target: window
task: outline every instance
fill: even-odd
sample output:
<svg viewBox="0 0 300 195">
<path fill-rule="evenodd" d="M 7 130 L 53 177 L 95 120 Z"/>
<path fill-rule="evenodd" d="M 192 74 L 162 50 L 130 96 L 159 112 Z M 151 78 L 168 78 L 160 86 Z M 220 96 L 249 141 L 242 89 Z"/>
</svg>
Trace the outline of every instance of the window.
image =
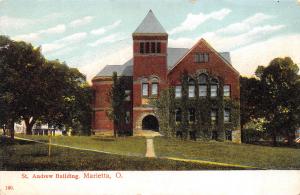
<svg viewBox="0 0 300 195">
<path fill-rule="evenodd" d="M 224 85 L 223 90 L 223 96 L 226 97 L 230 97 L 230 85 Z"/>
<path fill-rule="evenodd" d="M 146 54 L 150 53 L 153 54 L 157 53 L 161 53 L 161 43 L 159 42 L 140 42 L 140 47 L 139 49 L 141 54 L 145 54 L 146 52 Z"/>
<path fill-rule="evenodd" d="M 201 74 L 200 76 L 199 74 L 199 83 L 202 84 L 207 84 L 207 76 L 205 74 Z"/>
<path fill-rule="evenodd" d="M 225 136 L 226 140 L 228 140 L 232 141 L 232 131 L 230 130 L 226 130 L 225 132 Z"/>
<path fill-rule="evenodd" d="M 204 62 L 208 62 L 209 60 L 209 54 L 208 53 L 204 53 Z"/>
<path fill-rule="evenodd" d="M 206 97 L 207 95 L 207 76 L 205 74 L 201 74 L 200 76 L 199 74 L 199 97 Z"/>
<path fill-rule="evenodd" d="M 144 46 L 145 48 L 145 43 L 144 42 L 140 42 L 140 53 L 144 54 L 143 53 L 145 52 L 144 48 L 145 50 Z"/>
<path fill-rule="evenodd" d="M 176 86 L 175 89 L 175 98 L 181 98 L 182 94 L 182 86 Z"/>
<path fill-rule="evenodd" d="M 175 122 L 181 122 L 181 109 L 176 109 L 175 112 Z"/>
<path fill-rule="evenodd" d="M 217 111 L 216 110 L 212 110 L 211 113 L 211 122 L 212 124 L 216 124 L 217 120 Z"/>
<path fill-rule="evenodd" d="M 199 97 L 206 97 L 207 95 L 207 86 L 205 85 L 199 85 Z"/>
<path fill-rule="evenodd" d="M 125 101 L 130 101 L 131 97 L 131 90 L 125 90 L 125 94 L 126 96 Z"/>
<path fill-rule="evenodd" d="M 191 98 L 195 97 L 195 86 L 191 85 L 189 87 L 189 97 Z"/>
<path fill-rule="evenodd" d="M 195 97 L 195 83 L 193 79 L 190 79 L 189 82 L 189 86 L 188 90 L 189 90 L 188 96 L 191 98 Z"/>
<path fill-rule="evenodd" d="M 217 97 L 217 92 L 218 86 L 216 85 L 211 85 L 211 97 Z"/>
<path fill-rule="evenodd" d="M 162 43 L 158 42 L 156 44 L 156 53 L 161 53 L 161 44 Z"/>
<path fill-rule="evenodd" d="M 230 122 L 230 110 L 229 109 L 225 109 L 224 112 L 224 122 L 226 123 Z"/>
<path fill-rule="evenodd" d="M 194 122 L 195 120 L 195 110 L 196 109 L 192 108 L 190 109 L 189 110 L 189 122 Z"/>
<path fill-rule="evenodd" d="M 151 94 L 153 96 L 157 96 L 158 94 L 158 83 L 152 83 L 152 87 Z"/>
<path fill-rule="evenodd" d="M 130 124 L 130 113 L 131 112 L 127 111 L 125 117 L 125 122 L 126 124 Z"/>
<path fill-rule="evenodd" d="M 195 62 L 198 63 L 208 62 L 209 60 L 209 54 L 207 53 L 196 53 L 195 56 Z"/>
<path fill-rule="evenodd" d="M 155 43 L 155 42 L 151 42 L 151 53 L 155 53 L 155 48 L 156 50 Z"/>
<path fill-rule="evenodd" d="M 144 53 L 149 53 L 150 51 L 149 52 L 150 46 L 150 42 L 146 42 L 146 46 L 145 50 L 146 52 Z"/>
<path fill-rule="evenodd" d="M 148 96 L 148 83 L 143 83 L 142 86 L 142 95 L 144 96 Z"/>
</svg>

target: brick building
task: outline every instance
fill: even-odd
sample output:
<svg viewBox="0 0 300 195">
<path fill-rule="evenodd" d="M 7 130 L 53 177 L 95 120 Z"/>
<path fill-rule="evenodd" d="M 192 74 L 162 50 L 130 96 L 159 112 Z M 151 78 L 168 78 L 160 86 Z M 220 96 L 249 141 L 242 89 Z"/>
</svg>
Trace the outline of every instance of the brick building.
<svg viewBox="0 0 300 195">
<path fill-rule="evenodd" d="M 220 100 L 222 106 L 218 105 L 209 104 L 209 112 L 204 113 L 209 117 L 206 117 L 209 123 L 208 134 L 213 139 L 240 141 L 239 108 L 237 108 L 238 114 L 233 115 L 230 107 L 226 108 L 225 101 L 232 100 L 239 103 L 240 93 L 239 78 L 239 74 L 231 64 L 230 53 L 226 52 L 221 53 L 212 48 L 204 39 L 199 40 L 192 48 L 168 48 L 168 35 L 151 10 L 150 10 L 142 22 L 132 34 L 133 42 L 133 58 L 122 65 L 106 65 L 92 80 L 93 87 L 95 92 L 92 127 L 95 132 L 113 130 L 113 124 L 106 115 L 109 104 L 107 94 L 112 85 L 112 73 L 117 72 L 118 76 L 126 77 L 126 92 L 128 96 L 126 99 L 126 127 L 123 128 L 134 135 L 138 130 L 149 129 L 159 131 L 159 123 L 153 107 L 149 106 L 149 101 L 154 98 L 158 98 L 162 90 L 172 87 L 175 89 L 175 99 L 180 99 L 182 94 L 181 78 L 183 71 L 188 72 L 190 78 L 189 80 L 188 95 L 190 100 L 198 99 Z M 193 106 L 189 112 L 189 119 L 191 124 L 198 120 L 197 114 L 202 111 Z M 174 124 L 180 123 L 181 117 L 180 107 L 175 111 L 174 118 Z M 201 124 L 197 131 L 197 137 L 201 137 Z M 237 121 L 233 126 L 232 121 Z"/>
</svg>

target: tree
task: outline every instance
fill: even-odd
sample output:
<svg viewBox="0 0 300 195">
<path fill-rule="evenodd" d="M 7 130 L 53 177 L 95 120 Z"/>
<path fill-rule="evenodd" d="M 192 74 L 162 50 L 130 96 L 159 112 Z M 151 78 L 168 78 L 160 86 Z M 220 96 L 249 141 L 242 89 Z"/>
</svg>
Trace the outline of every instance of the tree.
<svg viewBox="0 0 300 195">
<path fill-rule="evenodd" d="M 182 74 L 181 82 L 182 84 L 182 91 L 181 106 L 182 118 L 181 127 L 183 135 L 183 139 L 185 140 L 189 139 L 188 138 L 189 128 L 188 130 L 189 125 L 188 112 L 189 112 L 188 103 L 188 99 L 189 99 L 188 95 L 189 79 L 188 73 L 185 69 Z"/>
<path fill-rule="evenodd" d="M 260 80 L 254 77 L 250 78 L 244 77 L 240 77 L 240 102 L 241 108 L 240 106 L 241 112 L 241 127 L 242 139 L 244 138 L 243 134 L 245 129 L 244 128 L 245 125 L 249 122 L 255 119 L 262 117 L 261 106 L 262 91 L 261 86 Z M 243 139 L 242 142 L 244 141 Z"/>
<path fill-rule="evenodd" d="M 68 129 L 72 129 L 73 134 L 91 134 L 91 108 L 90 104 L 92 96 L 92 91 L 86 80 L 85 76 L 81 73 L 75 68 L 69 68 L 65 63 L 61 63 L 57 60 L 53 61 L 47 61 L 48 70 L 45 70 L 44 74 L 47 79 L 44 93 L 47 94 L 47 100 L 45 100 L 48 108 L 41 120 L 46 123 L 51 124 L 55 126 L 64 126 Z M 55 88 L 55 93 L 51 92 Z"/>
<path fill-rule="evenodd" d="M 298 74 L 299 69 L 297 65 L 293 62 L 291 58 L 287 57 L 285 58 L 277 58 L 273 59 L 267 67 L 259 67 L 256 72 L 257 75 L 260 80 L 261 84 L 262 95 L 261 100 L 261 109 L 267 121 L 266 128 L 270 134 L 273 140 L 273 145 L 276 146 L 277 145 L 276 138 L 278 135 L 282 135 L 288 138 L 288 143 L 292 144 L 295 137 L 295 131 L 300 125 L 300 100 L 299 96 L 300 92 L 300 78 Z"/>
<path fill-rule="evenodd" d="M 42 54 L 39 47 L 35 48 L 30 43 L 12 41 L 8 37 L 0 36 L 0 77 L 2 81 L 0 84 L 0 103 L 2 111 L 0 122 L 4 124 L 9 124 L 13 127 L 14 122 L 20 120 L 24 120 L 26 127 L 26 134 L 32 134 L 32 128 L 36 121 L 44 122 L 58 126 L 68 125 L 72 127 L 78 123 L 86 125 L 87 121 L 91 117 L 90 108 L 91 91 L 88 86 L 84 75 L 74 68 L 69 68 L 65 63 L 61 63 L 57 60 L 53 61 L 46 60 Z M 88 126 L 83 127 L 88 129 Z"/>
<path fill-rule="evenodd" d="M 125 106 L 125 101 L 124 101 L 127 95 L 125 93 L 124 77 L 118 77 L 117 73 L 115 71 L 112 76 L 113 84 L 108 94 L 109 99 L 108 101 L 110 102 L 111 106 L 110 111 L 107 113 L 109 118 L 113 121 L 114 127 L 114 137 L 118 137 L 117 136 L 123 126 L 125 122 L 125 111 L 124 104 Z"/>
<path fill-rule="evenodd" d="M 15 42 L 4 36 L 0 36 L 0 63 L 1 61 L 0 70 L 0 78 L 2 79 L 0 87 L 1 97 L 1 101 L 6 112 L 4 112 L 5 116 L 3 116 L 4 122 L 7 123 L 11 130 L 12 138 L 14 133 L 13 125 L 16 121 L 26 117 L 26 113 L 30 110 L 30 106 L 36 104 L 35 100 L 27 96 L 34 97 L 35 91 L 31 86 L 37 84 L 40 68 L 44 61 L 44 59 L 40 52 L 40 48 L 33 48 L 33 46 L 24 42 Z"/>
</svg>

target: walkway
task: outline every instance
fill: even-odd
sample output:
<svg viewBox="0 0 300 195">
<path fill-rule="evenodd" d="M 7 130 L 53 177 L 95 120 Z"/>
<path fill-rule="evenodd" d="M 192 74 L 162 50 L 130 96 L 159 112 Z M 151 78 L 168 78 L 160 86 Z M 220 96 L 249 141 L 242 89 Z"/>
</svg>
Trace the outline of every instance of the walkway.
<svg viewBox="0 0 300 195">
<path fill-rule="evenodd" d="M 146 142 L 147 144 L 146 150 L 147 149 L 145 157 L 156 157 L 154 149 L 153 138 L 147 138 Z"/>
</svg>

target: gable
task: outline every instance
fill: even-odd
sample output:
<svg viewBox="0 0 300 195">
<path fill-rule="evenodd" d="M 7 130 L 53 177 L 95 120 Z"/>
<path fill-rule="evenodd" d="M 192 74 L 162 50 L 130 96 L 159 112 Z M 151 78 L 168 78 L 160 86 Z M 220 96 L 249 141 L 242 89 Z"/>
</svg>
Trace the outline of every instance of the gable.
<svg viewBox="0 0 300 195">
<path fill-rule="evenodd" d="M 177 63 L 175 63 L 173 67 L 169 70 L 169 75 L 181 62 L 189 60 L 190 61 L 190 65 L 194 64 L 200 68 L 201 65 L 204 65 L 203 68 L 213 69 L 214 63 L 218 62 L 218 66 L 223 65 L 225 69 L 229 69 L 236 74 L 239 75 L 239 72 L 232 66 L 230 56 L 228 52 L 219 53 L 203 39 L 200 39 L 181 59 L 179 59 Z M 209 53 L 210 57 L 209 56 L 210 60 L 208 63 L 196 64 L 195 64 L 194 59 L 194 54 L 197 53 L 201 53 Z M 216 59 L 212 62 L 211 59 Z"/>
</svg>

